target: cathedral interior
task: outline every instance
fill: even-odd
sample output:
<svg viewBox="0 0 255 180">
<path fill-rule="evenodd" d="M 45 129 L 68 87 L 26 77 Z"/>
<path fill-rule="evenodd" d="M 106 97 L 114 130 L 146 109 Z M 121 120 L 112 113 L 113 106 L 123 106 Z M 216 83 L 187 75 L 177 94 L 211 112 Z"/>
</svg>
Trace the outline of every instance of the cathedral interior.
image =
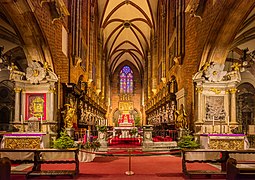
<svg viewBox="0 0 255 180">
<path fill-rule="evenodd" d="M 188 129 L 197 134 L 210 133 L 224 133 L 237 131 L 246 135 L 255 133 L 255 77 L 255 1 L 226 0 L 82 0 L 1 0 L 0 5 L 0 131 L 16 131 L 26 132 L 34 128 L 38 128 L 54 137 L 63 127 L 67 128 L 95 130 L 97 126 L 107 126 L 111 127 L 126 126 L 132 126 L 141 127 L 150 125 L 155 127 L 165 124 L 172 129 Z M 28 122 L 36 120 L 40 123 L 33 124 Z"/>
</svg>

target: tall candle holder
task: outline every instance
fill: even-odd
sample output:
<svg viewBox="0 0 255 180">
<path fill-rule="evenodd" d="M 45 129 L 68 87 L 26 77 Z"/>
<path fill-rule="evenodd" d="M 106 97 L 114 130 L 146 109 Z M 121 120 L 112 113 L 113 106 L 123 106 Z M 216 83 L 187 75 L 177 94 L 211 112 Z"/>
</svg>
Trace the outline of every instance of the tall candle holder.
<svg viewBox="0 0 255 180">
<path fill-rule="evenodd" d="M 21 132 L 25 132 L 25 130 L 24 123 L 21 123 Z"/>
<path fill-rule="evenodd" d="M 40 117 L 40 132 L 43 132 L 43 127 L 42 114 Z"/>
</svg>

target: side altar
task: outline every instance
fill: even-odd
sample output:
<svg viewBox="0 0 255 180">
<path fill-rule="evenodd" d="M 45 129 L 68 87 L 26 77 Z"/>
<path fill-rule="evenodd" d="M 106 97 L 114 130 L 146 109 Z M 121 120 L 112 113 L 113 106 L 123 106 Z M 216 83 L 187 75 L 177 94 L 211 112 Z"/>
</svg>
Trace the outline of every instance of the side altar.
<svg viewBox="0 0 255 180">
<path fill-rule="evenodd" d="M 50 147 L 49 138 L 49 134 L 43 133 L 11 133 L 9 134 L 4 134 L 1 143 L 1 148 L 16 149 L 41 149 L 45 148 Z"/>
<path fill-rule="evenodd" d="M 48 140 L 56 138 L 58 129 L 57 114 L 57 106 L 59 102 L 60 97 L 57 97 L 56 90 L 60 91 L 59 79 L 50 66 L 47 61 L 43 63 L 35 60 L 29 63 L 25 73 L 19 71 L 14 67 L 11 68 L 10 73 L 10 80 L 14 82 L 15 86 L 15 112 L 14 117 L 11 123 L 18 129 L 20 134 L 12 135 L 5 135 L 4 137 L 8 141 L 12 139 L 14 143 L 15 142 L 20 140 L 20 143 L 27 141 L 27 142 L 33 142 L 35 147 L 39 146 L 41 139 L 48 137 Z M 31 137 L 29 141 L 25 140 L 21 142 L 22 136 L 27 138 Z M 49 136 L 46 136 L 47 133 Z"/>
<path fill-rule="evenodd" d="M 236 103 L 236 95 L 238 83 L 241 81 L 241 77 L 238 64 L 232 66 L 232 71 L 225 71 L 224 64 L 220 64 L 212 62 L 206 62 L 196 74 L 194 75 L 193 80 L 194 81 L 196 90 L 195 103 L 197 106 L 195 118 L 195 133 L 199 140 L 202 148 L 207 149 L 239 150 L 248 149 L 248 140 L 244 134 L 232 134 L 232 130 L 239 128 L 242 126 L 237 120 Z"/>
<path fill-rule="evenodd" d="M 215 149 L 220 150 L 218 149 L 229 150 L 244 150 L 249 148 L 248 140 L 244 134 L 200 134 L 200 148 L 205 149 Z"/>
</svg>

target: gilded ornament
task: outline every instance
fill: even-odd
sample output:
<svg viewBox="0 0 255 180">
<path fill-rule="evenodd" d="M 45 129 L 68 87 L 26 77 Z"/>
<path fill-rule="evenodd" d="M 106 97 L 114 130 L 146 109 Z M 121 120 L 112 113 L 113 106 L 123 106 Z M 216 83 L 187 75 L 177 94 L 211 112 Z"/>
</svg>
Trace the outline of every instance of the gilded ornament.
<svg viewBox="0 0 255 180">
<path fill-rule="evenodd" d="M 215 88 L 211 88 L 210 91 L 214 92 L 216 94 L 220 94 L 221 92 L 219 89 Z"/>
<path fill-rule="evenodd" d="M 197 88 L 196 87 L 196 91 L 199 93 L 202 93 L 203 92 L 203 88 L 201 87 Z"/>
<path fill-rule="evenodd" d="M 207 61 L 202 68 L 202 71 L 206 71 L 210 65 L 209 61 L 208 63 Z"/>
<path fill-rule="evenodd" d="M 232 88 L 230 90 L 229 88 L 229 92 L 232 94 L 235 94 L 237 90 L 236 88 Z"/>
<path fill-rule="evenodd" d="M 236 62 L 237 63 L 232 63 L 234 64 L 230 67 L 235 71 L 239 71 L 241 66 L 241 64 L 240 64 Z"/>
<path fill-rule="evenodd" d="M 21 88 L 14 88 L 15 93 L 19 93 L 21 90 Z"/>
</svg>

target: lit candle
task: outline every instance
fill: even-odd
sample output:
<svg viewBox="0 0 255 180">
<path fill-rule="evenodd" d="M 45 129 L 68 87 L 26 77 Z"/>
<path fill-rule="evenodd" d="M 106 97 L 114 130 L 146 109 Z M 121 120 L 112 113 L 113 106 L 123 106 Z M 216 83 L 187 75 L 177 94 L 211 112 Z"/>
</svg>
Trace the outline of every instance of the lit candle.
<svg viewBox="0 0 255 180">
<path fill-rule="evenodd" d="M 20 116 L 21 120 L 21 124 L 23 124 L 23 118 L 21 114 Z"/>
<path fill-rule="evenodd" d="M 86 143 L 87 142 L 87 138 L 86 131 L 85 131 L 83 143 Z"/>
</svg>

